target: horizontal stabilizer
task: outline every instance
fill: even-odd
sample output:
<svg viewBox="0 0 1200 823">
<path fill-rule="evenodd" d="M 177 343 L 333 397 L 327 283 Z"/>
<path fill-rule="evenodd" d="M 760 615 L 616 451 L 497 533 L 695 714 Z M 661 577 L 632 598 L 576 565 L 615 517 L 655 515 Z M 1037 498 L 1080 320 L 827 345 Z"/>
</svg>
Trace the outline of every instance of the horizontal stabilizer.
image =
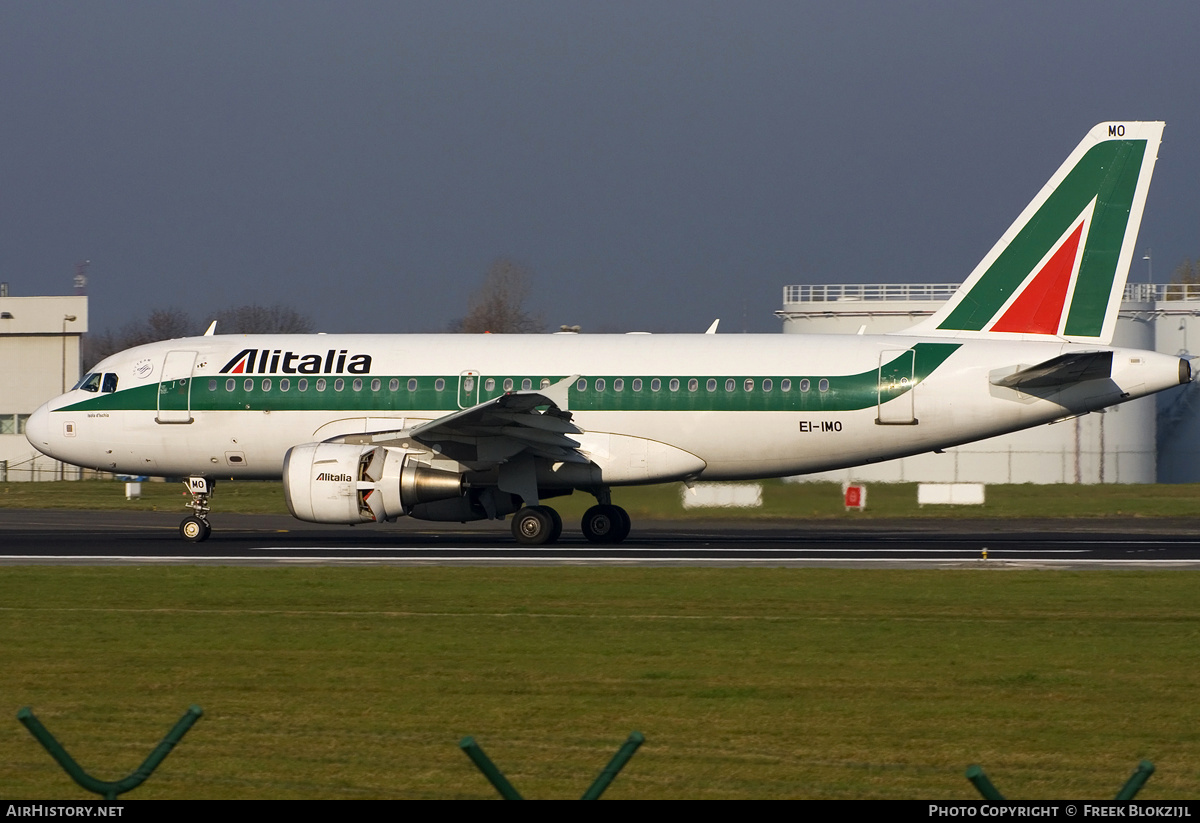
<svg viewBox="0 0 1200 823">
<path fill-rule="evenodd" d="M 1021 369 L 1009 375 L 991 380 L 994 385 L 1020 390 L 1062 387 L 1091 380 L 1103 379 L 1111 377 L 1113 355 L 1112 351 L 1095 351 L 1064 354 L 1036 365 Z"/>
</svg>

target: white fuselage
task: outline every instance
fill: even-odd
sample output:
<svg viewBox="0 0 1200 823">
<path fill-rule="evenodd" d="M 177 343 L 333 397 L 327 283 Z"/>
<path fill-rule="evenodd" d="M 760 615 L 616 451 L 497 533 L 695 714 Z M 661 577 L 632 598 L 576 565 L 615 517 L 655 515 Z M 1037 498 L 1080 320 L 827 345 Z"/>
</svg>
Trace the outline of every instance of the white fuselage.
<svg viewBox="0 0 1200 823">
<path fill-rule="evenodd" d="M 884 460 L 999 435 L 1132 399 L 1186 382 L 1178 358 L 1151 352 L 1061 343 L 883 336 L 791 335 L 361 335 L 229 336 L 180 339 L 149 344 L 112 356 L 93 368 L 93 375 L 115 375 L 115 390 L 77 388 L 41 407 L 28 421 L 27 436 L 38 449 L 65 462 L 112 472 L 142 475 L 278 478 L 290 447 L 368 432 L 403 431 L 502 394 L 511 379 L 511 390 L 534 389 L 574 376 L 566 407 L 583 433 L 572 436 L 609 485 L 684 479 L 734 479 L 794 475 Z M 993 384 L 996 378 L 1067 352 L 1112 350 L 1112 376 L 1030 394 Z"/>
</svg>

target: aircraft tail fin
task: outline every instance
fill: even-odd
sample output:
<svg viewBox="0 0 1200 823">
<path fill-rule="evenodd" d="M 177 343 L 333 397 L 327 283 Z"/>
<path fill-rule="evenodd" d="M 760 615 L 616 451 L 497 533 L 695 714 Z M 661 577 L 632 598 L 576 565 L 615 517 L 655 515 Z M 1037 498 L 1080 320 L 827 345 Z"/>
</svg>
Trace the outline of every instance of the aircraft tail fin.
<svg viewBox="0 0 1200 823">
<path fill-rule="evenodd" d="M 979 264 L 949 301 L 929 318 L 900 334 L 968 338 L 1054 339 L 1107 345 L 1111 342 L 1164 126 L 1163 122 L 1111 122 L 1095 125 Z"/>
</svg>

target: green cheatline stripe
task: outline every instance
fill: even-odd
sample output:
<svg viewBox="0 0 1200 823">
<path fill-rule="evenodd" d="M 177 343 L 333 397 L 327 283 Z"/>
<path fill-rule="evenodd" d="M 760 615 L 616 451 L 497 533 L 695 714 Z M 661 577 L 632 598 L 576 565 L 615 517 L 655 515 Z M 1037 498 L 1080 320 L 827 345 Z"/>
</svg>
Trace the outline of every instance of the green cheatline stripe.
<svg viewBox="0 0 1200 823">
<path fill-rule="evenodd" d="M 289 391 L 280 390 L 280 376 L 218 377 L 156 383 L 97 396 L 66 407 L 62 411 L 96 412 L 158 409 L 162 393 L 162 408 L 186 410 L 189 387 L 192 411 L 298 410 L 360 411 L 366 413 L 416 410 L 449 413 L 459 410 L 459 374 L 444 376 L 398 377 L 399 391 L 389 391 L 390 376 L 364 376 L 361 390 L 353 391 L 354 377 L 345 377 L 342 392 L 333 388 L 338 377 L 309 378 L 307 391 L 298 391 L 299 379 L 288 375 Z M 681 382 L 677 392 L 669 389 L 672 376 L 654 375 L 587 376 L 588 390 L 571 389 L 568 403 L 572 411 L 851 411 L 875 406 L 880 401 L 878 368 L 850 375 L 740 375 L 674 376 Z M 918 343 L 911 350 L 914 363 L 912 384 L 883 390 L 884 402 L 904 394 L 939 367 L 962 344 L 954 343 Z M 479 387 L 477 396 L 473 391 L 469 405 L 502 395 L 505 378 L 511 378 L 518 390 L 527 377 L 536 390 L 544 377 L 554 383 L 564 376 L 484 376 L 474 377 Z M 886 375 L 897 369 L 895 365 L 911 356 L 907 351 L 883 366 Z M 705 386 L 710 378 L 717 381 L 717 391 L 709 392 Z M 492 392 L 483 388 L 488 377 L 497 381 Z M 597 378 L 605 380 L 605 392 L 595 391 Z M 623 391 L 612 390 L 616 379 L 624 380 Z M 818 390 L 821 379 L 830 381 L 827 392 Z M 325 391 L 316 391 L 317 379 L 325 379 Z M 416 391 L 408 391 L 408 379 L 417 379 Z M 651 380 L 662 380 L 659 391 L 651 390 Z M 372 379 L 380 379 L 381 389 L 371 391 Z M 687 390 L 691 378 L 698 381 L 697 391 Z M 764 379 L 772 380 L 772 391 L 763 391 Z M 734 379 L 734 391 L 725 391 L 726 380 Z M 745 380 L 754 380 L 754 390 L 745 391 Z M 633 380 L 642 380 L 641 391 L 633 391 Z M 791 380 L 791 391 L 782 391 L 783 380 Z M 809 391 L 800 391 L 801 380 L 809 380 Z M 270 391 L 261 390 L 265 379 L 272 381 Z M 445 381 L 442 391 L 434 388 L 437 380 Z M 225 390 L 228 381 L 233 380 L 233 391 Z M 248 379 L 254 390 L 244 390 Z"/>
<path fill-rule="evenodd" d="M 1064 334 L 1082 336 L 1099 336 L 1102 328 L 1146 148 L 1146 140 L 1106 141 L 1089 150 L 941 325 L 939 329 L 979 331 L 987 325 L 1056 242 L 1068 231 L 1094 197 L 1097 202 L 1082 258 L 1074 296 Z"/>
</svg>

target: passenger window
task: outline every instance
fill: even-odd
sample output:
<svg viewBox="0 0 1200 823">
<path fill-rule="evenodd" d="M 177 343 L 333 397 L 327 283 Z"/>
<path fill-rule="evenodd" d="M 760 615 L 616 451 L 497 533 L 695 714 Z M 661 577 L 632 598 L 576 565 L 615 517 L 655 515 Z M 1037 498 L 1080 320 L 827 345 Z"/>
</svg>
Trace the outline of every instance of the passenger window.
<svg viewBox="0 0 1200 823">
<path fill-rule="evenodd" d="M 613 388 L 615 392 L 619 392 L 623 391 L 624 385 L 624 380 L 620 378 L 616 378 L 613 383 Z"/>
<path fill-rule="evenodd" d="M 485 391 L 490 392 L 495 391 L 496 382 L 494 378 L 487 378 L 484 385 Z"/>
<path fill-rule="evenodd" d="M 522 390 L 526 391 L 531 390 L 532 386 L 532 381 L 529 377 L 522 380 Z"/>
<path fill-rule="evenodd" d="M 632 383 L 632 390 L 635 392 L 640 392 L 643 386 L 643 382 L 641 378 L 635 378 Z"/>
<path fill-rule="evenodd" d="M 597 378 L 595 382 L 595 388 L 597 392 L 604 392 L 606 387 L 606 383 L 605 379 L 601 378 Z"/>
<path fill-rule="evenodd" d="M 656 392 L 660 391 L 661 387 L 661 381 L 658 377 L 651 380 L 650 389 L 651 387 L 651 391 Z"/>
</svg>

